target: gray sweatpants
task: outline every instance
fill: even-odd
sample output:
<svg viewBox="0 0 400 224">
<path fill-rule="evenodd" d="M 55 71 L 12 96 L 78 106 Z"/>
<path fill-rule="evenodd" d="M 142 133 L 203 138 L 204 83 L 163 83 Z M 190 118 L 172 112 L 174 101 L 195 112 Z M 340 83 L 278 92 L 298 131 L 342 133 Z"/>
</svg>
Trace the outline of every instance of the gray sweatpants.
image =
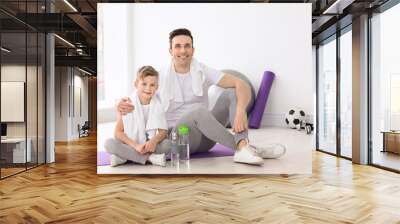
<svg viewBox="0 0 400 224">
<path fill-rule="evenodd" d="M 190 144 L 190 153 L 209 151 L 216 143 L 218 143 L 235 150 L 237 144 L 240 140 L 248 138 L 248 132 L 247 130 L 243 132 L 231 134 L 226 128 L 229 123 L 233 124 L 236 113 L 237 100 L 236 96 L 235 89 L 227 89 L 220 95 L 213 109 L 210 111 L 203 107 L 198 107 L 186 114 L 180 119 L 178 120 L 177 125 L 184 124 L 190 128 L 189 140 Z M 248 112 L 254 102 L 254 98 L 252 96 L 246 109 Z"/>
<path fill-rule="evenodd" d="M 145 164 L 150 154 L 141 154 L 135 150 L 135 149 L 120 141 L 113 138 L 111 138 L 106 140 L 105 145 L 105 149 L 108 153 L 116 155 L 121 158 L 142 164 Z M 155 154 L 160 154 L 169 152 L 171 148 L 171 143 L 167 138 L 160 143 L 156 146 Z"/>
<path fill-rule="evenodd" d="M 233 124 L 236 112 L 237 101 L 235 91 L 234 89 L 226 89 L 219 97 L 213 109 L 210 111 L 203 107 L 194 108 L 193 110 L 183 116 L 177 123 L 177 125 L 184 124 L 188 126 L 190 130 L 189 137 L 190 149 L 190 153 L 209 151 L 216 143 L 218 143 L 230 148 L 235 149 L 237 144 L 240 140 L 248 138 L 248 131 L 232 134 L 225 128 L 229 123 Z M 105 143 L 105 148 L 108 153 L 116 155 L 121 158 L 133 161 L 141 164 L 145 164 L 150 154 L 140 154 L 134 149 L 118 140 L 112 139 L 108 139 Z M 171 146 L 171 142 L 167 139 L 158 144 L 155 153 L 159 154 L 164 153 L 169 153 Z M 246 109 L 249 111 L 254 102 L 254 98 L 251 97 L 250 102 Z"/>
</svg>

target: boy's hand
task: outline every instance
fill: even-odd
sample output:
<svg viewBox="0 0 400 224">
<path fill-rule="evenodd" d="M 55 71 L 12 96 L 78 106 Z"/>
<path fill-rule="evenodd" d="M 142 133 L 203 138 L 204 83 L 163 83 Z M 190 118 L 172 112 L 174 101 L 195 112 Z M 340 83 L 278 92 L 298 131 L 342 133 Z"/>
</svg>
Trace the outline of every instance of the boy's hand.
<svg viewBox="0 0 400 224">
<path fill-rule="evenodd" d="M 135 150 L 141 154 L 143 154 L 147 153 L 145 149 L 145 144 L 138 144 L 134 147 L 135 149 Z"/>
<path fill-rule="evenodd" d="M 145 151 L 150 153 L 154 153 L 156 149 L 157 143 L 155 142 L 156 141 L 150 140 L 146 142 L 145 145 Z"/>
<path fill-rule="evenodd" d="M 118 102 L 117 107 L 117 111 L 123 115 L 125 115 L 133 111 L 134 109 L 134 105 L 132 103 L 131 99 L 128 97 L 124 97 Z"/>
</svg>

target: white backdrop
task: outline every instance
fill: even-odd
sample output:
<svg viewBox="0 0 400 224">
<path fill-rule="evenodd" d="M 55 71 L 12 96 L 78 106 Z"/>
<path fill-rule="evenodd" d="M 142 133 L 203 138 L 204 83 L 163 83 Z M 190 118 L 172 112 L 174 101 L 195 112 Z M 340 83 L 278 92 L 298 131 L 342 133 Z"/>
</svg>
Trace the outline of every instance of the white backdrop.
<svg viewBox="0 0 400 224">
<path fill-rule="evenodd" d="M 153 65 L 156 69 L 160 69 L 170 61 L 168 35 L 171 30 L 178 28 L 188 28 L 192 33 L 194 40 L 195 56 L 199 61 L 217 69 L 233 69 L 241 72 L 248 76 L 254 86 L 258 90 L 263 72 L 269 70 L 275 73 L 276 77 L 271 90 L 262 125 L 272 125 L 277 126 L 284 125 L 283 120 L 284 115 L 290 108 L 300 107 L 308 114 L 314 113 L 313 102 L 314 84 L 312 72 L 311 4 L 279 4 L 249 3 L 199 4 L 112 4 L 98 4 L 98 73 L 98 80 L 104 87 L 99 86 L 98 92 L 104 91 L 104 97 L 99 99 L 99 117 L 101 117 L 101 109 L 114 106 L 113 101 L 121 95 L 127 95 L 130 90 L 130 83 L 138 68 L 143 65 Z"/>
</svg>

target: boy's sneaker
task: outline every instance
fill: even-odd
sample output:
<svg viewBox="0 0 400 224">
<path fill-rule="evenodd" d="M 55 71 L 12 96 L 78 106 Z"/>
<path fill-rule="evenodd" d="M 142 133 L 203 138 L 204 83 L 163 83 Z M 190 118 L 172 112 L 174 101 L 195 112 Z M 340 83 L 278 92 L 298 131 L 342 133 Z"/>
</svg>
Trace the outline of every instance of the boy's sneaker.
<svg viewBox="0 0 400 224">
<path fill-rule="evenodd" d="M 234 162 L 251 164 L 254 165 L 262 165 L 263 163 L 263 159 L 257 155 L 256 150 L 254 147 L 248 144 L 247 145 L 237 150 L 236 151 L 234 155 Z"/>
<path fill-rule="evenodd" d="M 280 144 L 272 144 L 262 147 L 257 147 L 253 146 L 256 150 L 257 155 L 265 159 L 273 159 L 278 158 L 285 154 L 286 152 L 286 148 L 284 145 Z"/>
<path fill-rule="evenodd" d="M 123 164 L 127 162 L 128 161 L 117 156 L 112 154 L 110 160 L 110 165 L 113 167 Z"/>
<path fill-rule="evenodd" d="M 154 165 L 163 166 L 163 167 L 166 166 L 166 158 L 165 154 L 154 154 L 154 153 L 149 156 L 148 161 Z"/>
</svg>

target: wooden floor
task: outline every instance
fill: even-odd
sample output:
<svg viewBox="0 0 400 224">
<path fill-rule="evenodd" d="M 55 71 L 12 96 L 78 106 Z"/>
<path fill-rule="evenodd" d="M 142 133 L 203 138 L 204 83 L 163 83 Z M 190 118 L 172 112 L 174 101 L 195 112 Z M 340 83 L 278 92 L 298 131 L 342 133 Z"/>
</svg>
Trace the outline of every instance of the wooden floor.
<svg viewBox="0 0 400 224">
<path fill-rule="evenodd" d="M 1 168 L 1 176 L 2 178 L 5 177 L 21 172 L 26 170 L 26 168 L 25 167 L 21 168 L 17 167 L 19 168 Z"/>
<path fill-rule="evenodd" d="M 90 137 L 67 144 L 56 144 L 56 163 L 39 167 L 0 181 L 0 223 L 173 223 L 374 223 L 400 223 L 400 175 L 368 166 L 351 165 L 351 162 L 318 152 L 313 153 L 313 174 L 309 176 L 300 175 L 286 176 L 240 176 L 236 175 L 210 176 L 104 176 L 96 175 L 96 137 Z"/>
</svg>

